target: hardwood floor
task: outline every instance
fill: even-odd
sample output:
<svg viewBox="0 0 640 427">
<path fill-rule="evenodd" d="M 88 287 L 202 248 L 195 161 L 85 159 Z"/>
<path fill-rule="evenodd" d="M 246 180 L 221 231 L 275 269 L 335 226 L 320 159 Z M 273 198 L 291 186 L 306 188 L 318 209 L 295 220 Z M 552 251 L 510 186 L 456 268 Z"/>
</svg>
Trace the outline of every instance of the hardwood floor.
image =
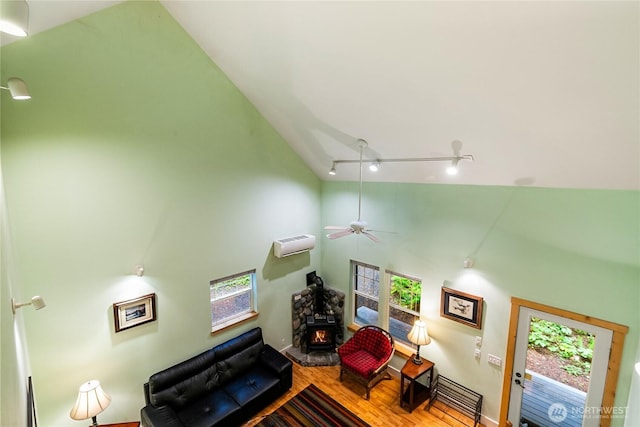
<svg viewBox="0 0 640 427">
<path fill-rule="evenodd" d="M 253 426 L 266 415 L 272 412 L 311 383 L 317 386 L 361 418 L 373 427 L 389 427 L 426 426 L 445 427 L 469 425 L 473 426 L 473 421 L 438 402 L 428 412 L 425 408 L 426 403 L 422 403 L 411 414 L 399 405 L 400 380 L 394 377 L 390 380 L 384 380 L 372 389 L 369 401 L 365 400 L 365 388 L 346 376 L 343 382 L 339 381 L 339 366 L 321 367 L 303 367 L 294 362 L 293 373 L 294 380 L 292 389 L 244 425 Z M 451 415 L 445 415 L 443 411 L 447 411 Z M 463 420 L 464 424 L 458 420 Z"/>
</svg>

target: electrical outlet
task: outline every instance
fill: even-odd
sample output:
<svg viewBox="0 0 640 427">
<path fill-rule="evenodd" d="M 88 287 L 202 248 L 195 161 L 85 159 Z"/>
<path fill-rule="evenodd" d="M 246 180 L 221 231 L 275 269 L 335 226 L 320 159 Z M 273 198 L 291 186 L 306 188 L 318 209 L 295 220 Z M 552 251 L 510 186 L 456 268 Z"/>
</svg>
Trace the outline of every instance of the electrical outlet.
<svg viewBox="0 0 640 427">
<path fill-rule="evenodd" d="M 488 356 L 488 363 L 499 367 L 502 363 L 502 359 L 500 357 L 490 354 Z"/>
<path fill-rule="evenodd" d="M 480 336 L 476 336 L 475 339 L 475 343 L 477 347 L 481 347 L 482 345 L 482 337 Z"/>
<path fill-rule="evenodd" d="M 479 349 L 475 349 L 474 353 L 474 357 L 477 359 L 480 359 L 481 355 L 481 350 Z"/>
</svg>

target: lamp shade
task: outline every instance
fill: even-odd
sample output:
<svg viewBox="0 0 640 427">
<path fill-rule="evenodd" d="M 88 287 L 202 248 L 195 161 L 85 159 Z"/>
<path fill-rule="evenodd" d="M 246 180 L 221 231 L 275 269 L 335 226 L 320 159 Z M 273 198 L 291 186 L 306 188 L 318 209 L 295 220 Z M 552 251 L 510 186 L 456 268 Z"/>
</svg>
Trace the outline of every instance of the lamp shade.
<svg viewBox="0 0 640 427">
<path fill-rule="evenodd" d="M 75 420 L 81 420 L 94 417 L 108 407 L 111 401 L 110 397 L 102 388 L 99 381 L 95 380 L 92 380 L 85 383 L 80 386 L 77 400 L 70 412 L 70 417 Z"/>
<path fill-rule="evenodd" d="M 29 7 L 25 0 L 3 0 L 0 5 L 0 31 L 16 36 L 23 37 L 27 36 L 29 12 Z"/>
<path fill-rule="evenodd" d="M 428 345 L 431 341 L 431 340 L 428 334 L 427 328 L 425 322 L 421 320 L 417 320 L 414 324 L 412 328 L 407 337 L 408 337 L 409 341 L 419 346 L 422 345 Z"/>
</svg>

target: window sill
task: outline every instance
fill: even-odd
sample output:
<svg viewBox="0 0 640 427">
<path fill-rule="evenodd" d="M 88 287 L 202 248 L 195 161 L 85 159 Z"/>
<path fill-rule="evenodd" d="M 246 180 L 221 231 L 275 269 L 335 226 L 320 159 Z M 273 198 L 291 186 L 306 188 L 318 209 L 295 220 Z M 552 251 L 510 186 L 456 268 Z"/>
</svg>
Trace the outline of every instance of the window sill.
<svg viewBox="0 0 640 427">
<path fill-rule="evenodd" d="M 404 343 L 394 341 L 395 354 L 400 357 L 405 359 L 409 359 L 411 357 L 415 354 L 415 349 L 412 347 Z M 349 325 L 348 324 L 347 328 L 350 332 L 354 333 L 363 326 L 353 323 Z"/>
<path fill-rule="evenodd" d="M 221 333 L 226 330 L 235 326 L 257 318 L 260 313 L 253 311 L 240 316 L 226 322 L 216 325 L 212 327 L 211 336 Z"/>
</svg>

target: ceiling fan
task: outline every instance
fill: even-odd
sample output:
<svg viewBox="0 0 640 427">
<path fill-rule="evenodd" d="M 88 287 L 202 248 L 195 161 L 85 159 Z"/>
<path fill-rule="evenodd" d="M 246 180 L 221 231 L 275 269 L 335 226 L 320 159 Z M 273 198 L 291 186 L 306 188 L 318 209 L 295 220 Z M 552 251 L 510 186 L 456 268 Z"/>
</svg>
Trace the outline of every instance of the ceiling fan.
<svg viewBox="0 0 640 427">
<path fill-rule="evenodd" d="M 357 220 L 353 221 L 347 226 L 326 226 L 324 230 L 336 230 L 326 236 L 330 239 L 335 239 L 354 234 L 362 234 L 375 242 L 380 242 L 380 239 L 371 233 L 372 230 L 367 229 L 367 223 L 361 219 L 362 189 L 362 182 L 363 184 L 362 175 L 363 151 L 367 146 L 367 141 L 360 139 L 358 141 L 360 150 L 359 167 L 360 167 L 359 176 L 359 187 L 358 210 L 358 215 Z"/>
</svg>

